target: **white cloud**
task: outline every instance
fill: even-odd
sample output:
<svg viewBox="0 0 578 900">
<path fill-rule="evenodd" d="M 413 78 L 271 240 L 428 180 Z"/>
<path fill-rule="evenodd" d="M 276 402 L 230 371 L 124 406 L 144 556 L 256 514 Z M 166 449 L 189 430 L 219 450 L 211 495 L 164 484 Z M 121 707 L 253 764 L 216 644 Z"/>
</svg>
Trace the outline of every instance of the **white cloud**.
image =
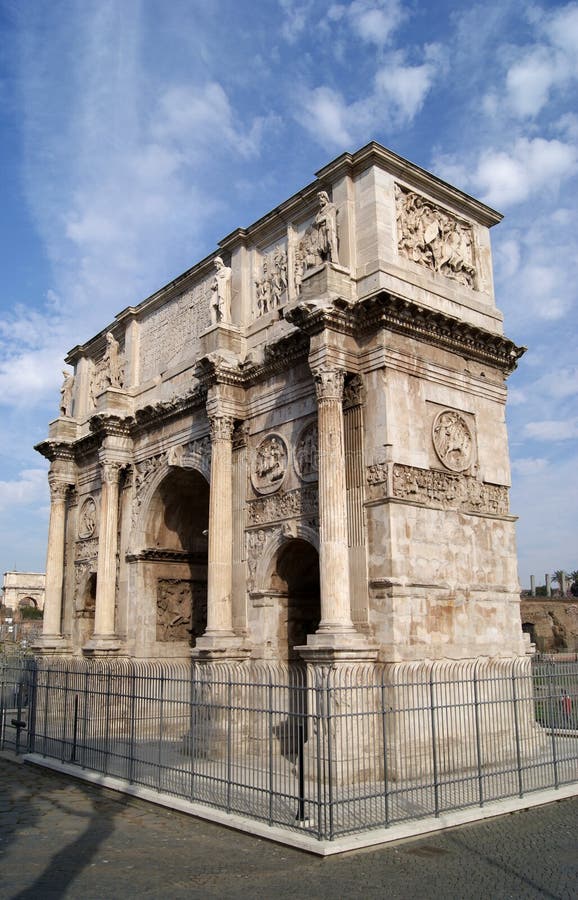
<svg viewBox="0 0 578 900">
<path fill-rule="evenodd" d="M 546 48 L 538 47 L 531 51 L 509 69 L 506 78 L 506 90 L 509 103 L 515 114 L 521 117 L 528 116 L 536 116 L 548 101 L 550 90 L 556 79 L 556 66 Z"/>
<path fill-rule="evenodd" d="M 524 432 L 528 437 L 547 442 L 555 442 L 578 438 L 578 419 L 571 419 L 569 420 L 548 420 L 525 423 Z"/>
<path fill-rule="evenodd" d="M 389 43 L 395 32 L 407 17 L 407 13 L 399 0 L 354 0 L 348 4 L 332 4 L 327 10 L 327 19 L 332 22 L 346 22 L 348 26 L 359 38 L 368 43 L 381 47 Z"/>
<path fill-rule="evenodd" d="M 398 129 L 410 123 L 419 112 L 436 78 L 444 65 L 444 55 L 438 45 L 427 45 L 422 52 L 424 61 L 416 66 L 406 62 L 405 53 L 395 52 L 376 72 L 372 92 L 348 104 L 342 93 L 326 86 L 303 90 L 296 106 L 296 118 L 310 133 L 315 140 L 330 148 L 350 146 L 385 128 Z"/>
<path fill-rule="evenodd" d="M 526 393 L 523 389 L 508 387 L 508 404 L 511 406 L 517 406 L 522 405 L 526 403 L 528 398 Z"/>
<path fill-rule="evenodd" d="M 303 93 L 303 102 L 298 107 L 297 118 L 313 137 L 317 136 L 323 144 L 343 146 L 353 143 L 353 139 L 348 126 L 354 117 L 352 113 L 352 108 L 347 106 L 341 94 L 327 87 L 322 86 Z"/>
<path fill-rule="evenodd" d="M 17 480 L 9 481 L 0 481 L 0 511 L 8 510 L 16 512 L 19 507 L 33 505 L 37 505 L 46 501 L 48 490 L 46 469 L 26 469 L 21 472 Z"/>
<path fill-rule="evenodd" d="M 421 108 L 437 74 L 438 65 L 437 61 L 432 60 L 419 65 L 413 66 L 395 62 L 380 69 L 377 73 L 375 81 L 377 96 L 383 101 L 388 102 L 397 121 L 403 123 L 411 122 Z"/>
<path fill-rule="evenodd" d="M 559 366 L 555 371 L 549 372 L 542 377 L 533 385 L 533 389 L 539 391 L 543 394 L 554 399 L 563 399 L 575 396 L 578 396 L 578 366 Z"/>
<path fill-rule="evenodd" d="M 281 28 L 281 32 L 283 36 L 288 42 L 293 44 L 299 39 L 306 27 L 311 8 L 311 2 L 295 2 L 295 0 L 280 0 L 280 5 L 284 15 L 284 19 Z"/>
<path fill-rule="evenodd" d="M 471 180 L 477 191 L 482 194 L 482 199 L 489 204 L 504 207 L 525 201 L 533 194 L 547 188 L 549 192 L 556 191 L 563 180 L 576 172 L 578 160 L 578 151 L 576 147 L 557 140 L 519 138 L 514 144 L 511 152 L 489 150 L 482 153 Z"/>
<path fill-rule="evenodd" d="M 512 470 L 517 474 L 523 477 L 531 477 L 544 471 L 548 465 L 548 461 L 544 458 L 521 458 L 512 461 Z"/>
</svg>

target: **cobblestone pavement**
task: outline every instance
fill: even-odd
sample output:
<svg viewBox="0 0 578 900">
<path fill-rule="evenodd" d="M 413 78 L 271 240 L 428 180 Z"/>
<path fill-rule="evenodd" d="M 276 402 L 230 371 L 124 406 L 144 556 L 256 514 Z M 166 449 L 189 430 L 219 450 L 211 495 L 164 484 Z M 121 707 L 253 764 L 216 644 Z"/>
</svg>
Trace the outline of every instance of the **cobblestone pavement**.
<svg viewBox="0 0 578 900">
<path fill-rule="evenodd" d="M 323 859 L 178 813 L 3 757 L 0 761 L 0 899 L 5 900 L 44 900 L 48 898 L 81 898 L 85 900 L 115 900 L 119 898 L 271 898 L 383 898 L 465 900 L 472 898 L 578 898 L 578 798 L 570 799 L 402 844 L 384 846 Z"/>
</svg>

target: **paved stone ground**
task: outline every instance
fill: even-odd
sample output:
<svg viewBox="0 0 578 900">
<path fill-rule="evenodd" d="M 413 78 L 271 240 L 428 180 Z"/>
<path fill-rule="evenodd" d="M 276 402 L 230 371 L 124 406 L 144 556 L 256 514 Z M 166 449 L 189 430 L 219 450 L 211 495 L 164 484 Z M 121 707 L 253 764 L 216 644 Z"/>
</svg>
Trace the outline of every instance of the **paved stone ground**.
<svg viewBox="0 0 578 900">
<path fill-rule="evenodd" d="M 50 898 L 81 898 L 85 900 L 123 900 L 130 898 L 258 898 L 280 900 L 300 898 L 391 898 L 397 900 L 443 899 L 452 900 L 519 898 L 578 898 L 578 797 L 402 844 L 386 846 L 323 859 L 253 837 L 21 763 L 3 754 L 0 759 L 0 900 L 46 900 Z"/>
</svg>

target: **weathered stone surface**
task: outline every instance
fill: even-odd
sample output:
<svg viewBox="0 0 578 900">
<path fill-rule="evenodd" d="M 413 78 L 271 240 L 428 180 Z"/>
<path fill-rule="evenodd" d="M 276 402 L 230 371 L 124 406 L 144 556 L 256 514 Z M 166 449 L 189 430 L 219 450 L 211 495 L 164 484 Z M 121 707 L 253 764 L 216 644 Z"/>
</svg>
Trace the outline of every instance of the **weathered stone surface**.
<svg viewBox="0 0 578 900">
<path fill-rule="evenodd" d="M 401 661 L 522 654 L 514 526 L 508 503 L 510 476 L 504 412 L 506 379 L 523 351 L 502 334 L 502 317 L 494 302 L 489 233 L 499 214 L 374 143 L 325 166 L 316 181 L 250 227 L 233 232 L 212 255 L 139 304 L 128 308 L 91 340 L 70 352 L 58 417 L 38 450 L 50 459 L 52 498 L 46 584 L 45 649 L 66 645 L 77 651 L 163 657 L 189 654 L 194 614 L 172 606 L 194 606 L 191 594 L 207 597 L 206 632 L 196 637 L 195 653 L 209 657 L 293 658 L 299 645 L 311 664 L 332 664 L 347 658 Z"/>
</svg>

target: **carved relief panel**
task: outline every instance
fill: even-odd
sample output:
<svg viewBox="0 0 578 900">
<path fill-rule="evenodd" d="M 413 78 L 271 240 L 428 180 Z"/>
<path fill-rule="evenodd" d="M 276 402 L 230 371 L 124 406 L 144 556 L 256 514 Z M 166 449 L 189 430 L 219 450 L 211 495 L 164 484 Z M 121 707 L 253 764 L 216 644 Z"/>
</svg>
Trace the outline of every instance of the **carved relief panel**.
<svg viewBox="0 0 578 900">
<path fill-rule="evenodd" d="M 273 249 L 263 254 L 259 270 L 255 279 L 255 292 L 254 315 L 258 317 L 278 308 L 287 300 L 288 282 L 288 261 L 287 248 L 282 244 L 277 244 Z"/>
<path fill-rule="evenodd" d="M 471 288 L 476 288 L 477 275 L 475 258 L 473 229 L 468 223 L 455 217 L 425 197 L 400 186 L 395 185 L 398 244 L 398 252 L 411 261 Z"/>
<path fill-rule="evenodd" d="M 82 540 L 90 539 L 95 535 L 97 526 L 97 509 L 95 501 L 93 497 L 89 497 L 84 500 L 80 510 L 78 529 L 78 537 Z"/>
<path fill-rule="evenodd" d="M 201 581 L 173 579 L 159 579 L 157 587 L 157 610 L 156 639 L 161 642 L 176 641 L 189 641 L 199 636 L 204 632 L 206 625 L 206 614 L 207 600 L 206 583 Z"/>
<path fill-rule="evenodd" d="M 313 482 L 318 480 L 318 426 L 316 420 L 307 424 L 301 431 L 297 439 L 294 454 L 294 467 L 300 479 L 306 482 Z"/>
</svg>

